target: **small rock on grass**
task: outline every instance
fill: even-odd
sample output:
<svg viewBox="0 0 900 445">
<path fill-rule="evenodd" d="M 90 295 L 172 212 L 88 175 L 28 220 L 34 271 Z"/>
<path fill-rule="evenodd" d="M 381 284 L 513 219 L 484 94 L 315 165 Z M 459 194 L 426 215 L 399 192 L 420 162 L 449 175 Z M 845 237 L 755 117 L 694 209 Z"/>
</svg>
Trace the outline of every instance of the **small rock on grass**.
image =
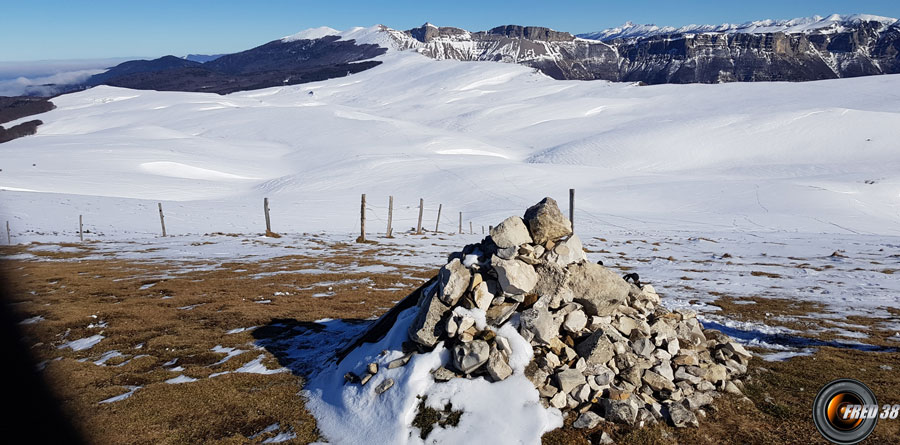
<svg viewBox="0 0 900 445">
<path fill-rule="evenodd" d="M 577 429 L 592 429 L 599 425 L 599 423 L 603 420 L 601 416 L 591 411 L 588 411 L 583 414 L 573 423 L 573 427 Z"/>
<path fill-rule="evenodd" d="M 694 413 L 680 403 L 673 403 L 669 405 L 669 416 L 673 426 L 677 428 L 683 428 L 691 426 L 696 428 L 699 424 L 698 421 Z"/>
</svg>

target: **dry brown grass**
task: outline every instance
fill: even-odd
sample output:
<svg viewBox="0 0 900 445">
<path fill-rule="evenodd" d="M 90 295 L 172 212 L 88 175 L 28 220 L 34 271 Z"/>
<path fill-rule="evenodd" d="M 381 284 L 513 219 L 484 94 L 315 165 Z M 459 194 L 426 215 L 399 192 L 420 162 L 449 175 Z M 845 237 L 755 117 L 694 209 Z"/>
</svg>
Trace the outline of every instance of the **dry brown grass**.
<svg viewBox="0 0 900 445">
<path fill-rule="evenodd" d="M 352 252 L 360 246 L 323 244 L 319 256 L 289 256 L 249 263 L 235 262 L 212 266 L 202 261 L 165 264 L 158 262 L 84 259 L 93 249 L 90 243 L 75 252 L 41 251 L 38 261 L 7 261 L 0 264 L 4 273 L 16 279 L 13 303 L 23 318 L 41 315 L 45 321 L 22 326 L 36 355 L 46 361 L 44 374 L 61 398 L 66 412 L 94 443 L 154 444 L 159 443 L 258 443 L 274 433 L 248 438 L 275 422 L 297 434 L 292 443 L 306 443 L 319 439 L 314 420 L 305 410 L 299 392 L 304 378 L 291 374 L 227 374 L 209 379 L 210 373 L 233 370 L 263 354 L 267 368 L 279 367 L 271 353 L 254 349 L 215 366 L 225 355 L 210 351 L 216 345 L 249 350 L 255 340 L 251 331 L 225 335 L 229 329 L 266 325 L 277 319 L 311 321 L 323 318 L 365 319 L 380 315 L 435 271 L 379 262 L 377 249 L 364 247 L 362 253 Z M 574 418 L 567 419 L 565 427 L 545 434 L 544 444 L 573 444 L 597 442 L 601 430 L 613 435 L 618 444 L 668 444 L 823 443 L 812 425 L 809 409 L 816 392 L 825 382 L 842 377 L 856 377 L 869 385 L 883 403 L 900 403 L 900 354 L 825 347 L 813 355 L 772 363 L 754 359 L 752 381 L 745 387 L 750 404 L 734 396 L 720 398 L 699 429 L 679 430 L 663 425 L 631 431 L 607 423 L 590 432 L 570 428 Z M 773 316 L 788 317 L 778 324 L 807 331 L 825 309 L 821 304 L 790 299 L 751 298 L 753 305 L 712 291 L 719 297 L 715 304 L 734 320 L 763 322 Z M 897 346 L 879 326 L 886 320 L 848 316 L 847 322 L 870 327 L 871 344 Z M 882 421 L 867 443 L 900 443 L 900 421 Z M 398 271 L 378 274 L 328 270 L 322 263 L 341 265 L 386 265 Z M 57 348 L 66 342 L 100 333 L 107 337 L 90 350 L 78 352 Z M 128 386 L 142 386 L 130 398 L 105 405 L 97 402 L 124 393 Z M 101 366 L 91 363 L 105 352 L 115 350 L 125 355 Z M 292 271 L 305 268 L 325 269 L 313 274 L 283 273 L 251 278 L 257 274 Z M 171 385 L 164 382 L 180 374 L 199 379 L 195 382 Z M 176 358 L 183 371 L 172 372 L 162 365 Z M 316 298 L 330 286 L 332 296 Z M 5 249 L 1 253 L 19 253 L 23 248 Z M 107 327 L 88 327 L 102 320 Z M 211 269 L 184 272 L 186 267 Z M 900 310 L 886 308 L 896 318 Z M 895 371 L 879 367 L 893 363 Z"/>
<path fill-rule="evenodd" d="M 263 326 L 277 319 L 311 321 L 327 317 L 364 319 L 379 315 L 435 272 L 426 269 L 396 266 L 397 272 L 379 274 L 324 270 L 317 273 L 281 273 L 251 278 L 256 274 L 322 267 L 322 262 L 344 266 L 354 264 L 362 266 L 380 264 L 371 252 L 361 256 L 343 249 L 331 250 L 327 258 L 294 256 L 251 263 L 225 263 L 208 270 L 181 273 L 183 267 L 210 266 L 202 262 L 173 264 L 112 260 L 81 260 L 91 249 L 76 252 L 41 252 L 40 261 L 3 261 L 0 265 L 7 276 L 14 277 L 13 304 L 23 319 L 41 315 L 43 321 L 22 326 L 33 352 L 46 365 L 44 375 L 62 400 L 63 408 L 93 443 L 140 444 L 173 443 L 256 443 L 275 435 L 269 432 L 250 441 L 249 437 L 276 422 L 298 435 L 292 443 L 307 443 L 318 438 L 314 420 L 304 409 L 299 392 L 303 378 L 289 373 L 269 374 L 228 374 L 210 378 L 210 373 L 234 370 L 264 353 L 264 365 L 271 369 L 279 367 L 275 357 L 265 351 L 252 349 L 254 340 L 250 331 L 227 335 L 227 331 L 240 327 Z M 84 352 L 58 348 L 67 342 L 97 334 L 105 337 L 100 343 Z M 226 354 L 211 352 L 216 345 L 249 351 L 216 365 Z M 127 386 L 142 386 L 129 399 L 106 404 L 98 402 L 128 391 Z M 105 366 L 93 364 L 104 352 L 115 350 L 125 355 L 105 362 Z M 182 374 L 199 380 L 189 383 L 168 385 L 165 381 Z M 176 358 L 183 371 L 172 372 L 162 365 Z M 318 293 L 331 294 L 326 297 L 312 297 Z"/>
</svg>

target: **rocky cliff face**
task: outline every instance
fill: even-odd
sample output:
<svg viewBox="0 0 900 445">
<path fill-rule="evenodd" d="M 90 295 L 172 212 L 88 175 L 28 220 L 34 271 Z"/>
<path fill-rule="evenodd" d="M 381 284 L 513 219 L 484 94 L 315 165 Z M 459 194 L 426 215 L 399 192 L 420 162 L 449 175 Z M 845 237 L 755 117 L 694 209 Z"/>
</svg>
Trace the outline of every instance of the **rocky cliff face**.
<svg viewBox="0 0 900 445">
<path fill-rule="evenodd" d="M 540 27 L 504 26 L 481 32 L 469 32 L 460 28 L 437 27 L 430 24 L 406 31 L 391 34 L 401 49 L 415 49 L 423 54 L 436 59 L 499 61 L 531 66 L 556 79 L 639 81 L 651 84 L 668 83 L 709 83 L 739 81 L 804 81 L 900 72 L 900 22 L 855 17 L 851 20 L 829 22 L 829 27 L 819 28 L 808 26 L 800 30 L 790 27 L 721 28 L 717 31 L 703 28 L 698 31 L 653 28 L 653 32 L 642 35 L 607 34 L 603 40 L 584 38 Z"/>
</svg>

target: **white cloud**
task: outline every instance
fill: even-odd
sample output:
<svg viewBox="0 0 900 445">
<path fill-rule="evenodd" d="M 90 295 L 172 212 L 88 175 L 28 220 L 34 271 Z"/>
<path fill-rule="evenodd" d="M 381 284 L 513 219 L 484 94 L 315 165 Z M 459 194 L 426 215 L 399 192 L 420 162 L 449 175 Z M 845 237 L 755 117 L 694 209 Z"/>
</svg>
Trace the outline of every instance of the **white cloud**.
<svg viewBox="0 0 900 445">
<path fill-rule="evenodd" d="M 61 86 L 74 84 L 82 82 L 91 76 L 106 71 L 105 69 L 89 69 L 73 71 L 61 72 L 50 75 L 38 77 L 28 77 L 22 76 L 12 79 L 0 80 L 0 96 L 38 95 L 43 96 L 47 96 L 55 94 L 60 91 Z"/>
<path fill-rule="evenodd" d="M 82 82 L 90 76 L 104 71 L 108 68 L 133 58 L 115 58 L 108 59 L 51 60 L 43 61 L 0 62 L 0 96 L 31 95 L 52 95 L 59 91 L 59 86 Z M 47 86 L 52 83 L 57 86 Z"/>
</svg>

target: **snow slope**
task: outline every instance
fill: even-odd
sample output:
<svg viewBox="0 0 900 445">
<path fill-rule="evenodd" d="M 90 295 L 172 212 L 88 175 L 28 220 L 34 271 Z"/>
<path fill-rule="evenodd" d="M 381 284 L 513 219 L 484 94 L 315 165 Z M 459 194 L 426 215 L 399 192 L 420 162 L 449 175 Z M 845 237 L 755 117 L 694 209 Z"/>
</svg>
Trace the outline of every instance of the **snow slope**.
<svg viewBox="0 0 900 445">
<path fill-rule="evenodd" d="M 261 197 L 270 197 L 275 231 L 293 232 L 325 230 L 346 233 L 358 230 L 359 195 L 366 192 L 371 209 L 369 217 L 381 232 L 389 194 L 395 196 L 395 228 L 402 231 L 415 224 L 419 197 L 424 198 L 429 214 L 443 203 L 446 231 L 455 230 L 458 211 L 476 226 L 493 224 L 549 194 L 564 204 L 568 188 L 578 189 L 576 220 L 580 230 L 600 234 L 612 224 L 635 229 L 725 231 L 781 231 L 900 234 L 900 153 L 897 128 L 900 121 L 900 76 L 892 75 L 818 82 L 639 86 L 603 82 L 555 81 L 522 66 L 485 62 L 433 61 L 415 53 L 392 51 L 381 57 L 383 65 L 347 78 L 219 96 L 214 94 L 141 91 L 102 87 L 54 98 L 57 109 L 39 116 L 45 123 L 36 135 L 0 145 L 0 219 L 9 220 L 15 240 L 42 239 L 43 233 L 74 240 L 78 214 L 84 214 L 87 226 L 109 238 L 157 233 L 156 201 L 164 202 L 170 233 L 259 232 L 262 226 Z"/>
</svg>

